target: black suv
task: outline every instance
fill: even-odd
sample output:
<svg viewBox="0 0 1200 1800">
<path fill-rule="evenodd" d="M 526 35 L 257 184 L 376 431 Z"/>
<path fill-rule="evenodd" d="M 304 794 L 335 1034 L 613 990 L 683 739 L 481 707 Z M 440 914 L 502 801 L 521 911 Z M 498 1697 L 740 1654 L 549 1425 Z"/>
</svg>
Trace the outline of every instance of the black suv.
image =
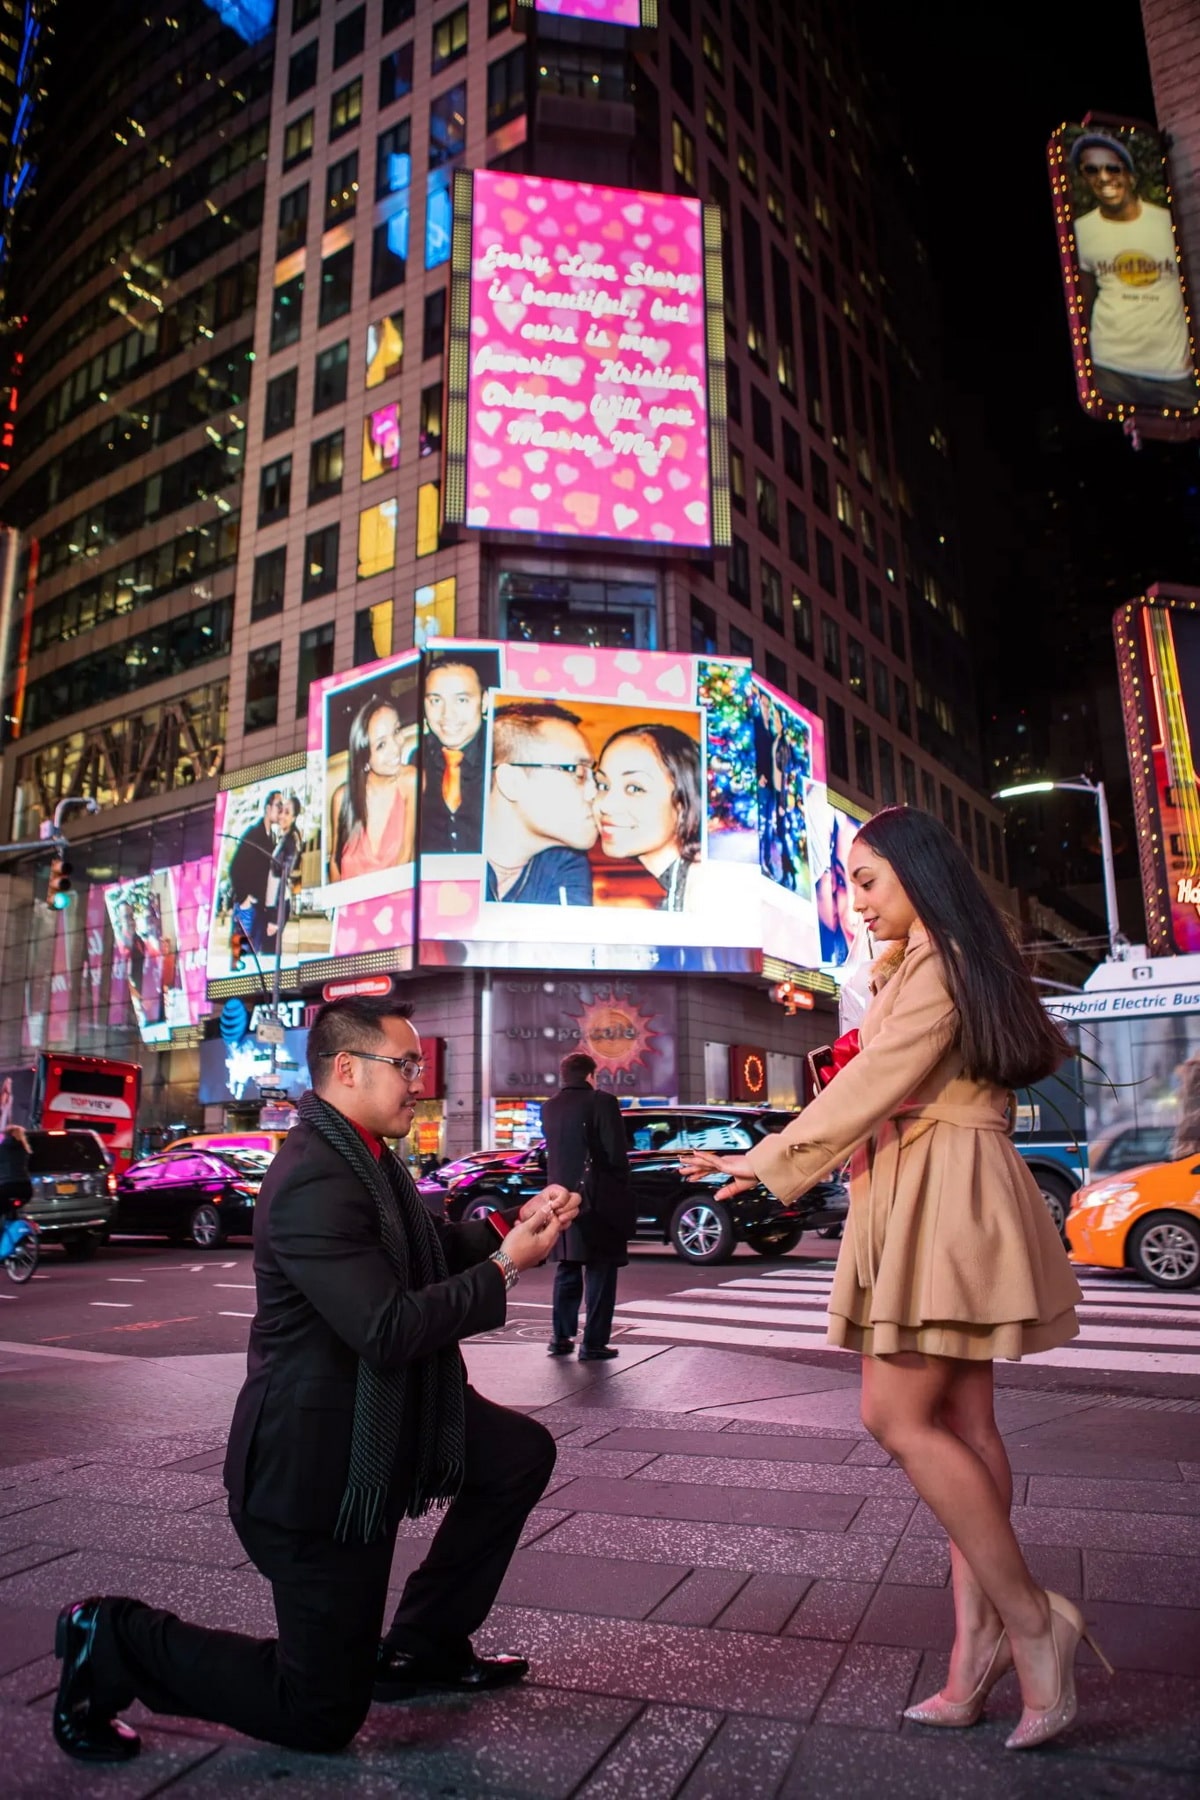
<svg viewBox="0 0 1200 1800">
<path fill-rule="evenodd" d="M 631 1176 L 638 1205 L 638 1239 L 669 1242 L 684 1261 L 709 1264 L 727 1261 L 740 1240 L 765 1257 L 779 1257 L 793 1249 L 806 1229 L 837 1235 L 847 1215 L 848 1197 L 844 1184 L 834 1177 L 816 1186 L 792 1203 L 784 1205 L 761 1186 L 725 1202 L 712 1197 L 724 1178 L 686 1179 L 680 1172 L 681 1156 L 697 1148 L 725 1154 L 748 1150 L 764 1136 L 782 1130 L 795 1115 L 729 1105 L 630 1108 L 622 1113 L 630 1155 Z M 523 1202 L 546 1183 L 544 1146 L 536 1145 L 515 1168 L 489 1161 L 450 1184 L 446 1194 L 446 1217 L 454 1221 L 485 1216 L 489 1211 Z"/>
<path fill-rule="evenodd" d="M 29 1129 L 31 1197 L 23 1213 L 37 1224 L 44 1244 L 60 1243 L 69 1259 L 82 1260 L 90 1258 L 109 1233 L 116 1206 L 116 1181 L 98 1138 L 88 1130 L 52 1131 Z"/>
</svg>

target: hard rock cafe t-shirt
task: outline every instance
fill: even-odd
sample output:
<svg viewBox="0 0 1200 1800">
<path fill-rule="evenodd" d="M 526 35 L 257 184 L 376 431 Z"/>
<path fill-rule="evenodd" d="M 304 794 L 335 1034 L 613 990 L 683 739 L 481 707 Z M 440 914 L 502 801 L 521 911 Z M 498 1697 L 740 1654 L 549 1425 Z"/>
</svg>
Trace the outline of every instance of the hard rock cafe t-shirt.
<svg viewBox="0 0 1200 1800">
<path fill-rule="evenodd" d="M 1141 201 L 1139 217 L 1131 221 L 1110 220 L 1097 208 L 1081 215 L 1073 222 L 1080 268 L 1095 277 L 1098 289 L 1089 329 L 1091 357 L 1095 364 L 1119 372 L 1151 379 L 1174 380 L 1191 374 L 1187 326 L 1170 215 L 1165 208 Z"/>
</svg>

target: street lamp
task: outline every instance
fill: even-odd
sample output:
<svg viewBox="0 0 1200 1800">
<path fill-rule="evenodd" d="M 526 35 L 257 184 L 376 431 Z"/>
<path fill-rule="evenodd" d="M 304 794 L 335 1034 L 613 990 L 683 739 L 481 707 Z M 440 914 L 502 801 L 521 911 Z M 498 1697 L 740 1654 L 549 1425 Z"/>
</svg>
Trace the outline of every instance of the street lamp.
<svg viewBox="0 0 1200 1800">
<path fill-rule="evenodd" d="M 1105 786 L 1103 781 L 1093 781 L 1084 774 L 1067 780 L 1044 780 L 1007 787 L 994 793 L 991 797 L 998 801 L 1030 794 L 1058 791 L 1076 791 L 1091 794 L 1096 800 L 1099 817 L 1101 853 L 1109 945 L 1109 961 L 1119 961 L 1128 942 L 1119 927 L 1117 895 L 1110 822 Z"/>
</svg>

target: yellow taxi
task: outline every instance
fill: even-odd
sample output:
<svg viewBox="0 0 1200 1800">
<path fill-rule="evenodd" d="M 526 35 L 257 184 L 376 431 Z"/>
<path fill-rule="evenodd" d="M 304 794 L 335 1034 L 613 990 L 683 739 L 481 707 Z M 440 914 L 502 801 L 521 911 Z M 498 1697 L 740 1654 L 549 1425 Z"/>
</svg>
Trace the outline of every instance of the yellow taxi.
<svg viewBox="0 0 1200 1800">
<path fill-rule="evenodd" d="M 1200 1283 L 1200 1156 L 1194 1153 L 1186 1158 L 1126 1169 L 1078 1189 L 1066 1222 L 1066 1234 L 1073 1264 L 1133 1270 L 1160 1288 L 1187 1289 Z"/>
</svg>

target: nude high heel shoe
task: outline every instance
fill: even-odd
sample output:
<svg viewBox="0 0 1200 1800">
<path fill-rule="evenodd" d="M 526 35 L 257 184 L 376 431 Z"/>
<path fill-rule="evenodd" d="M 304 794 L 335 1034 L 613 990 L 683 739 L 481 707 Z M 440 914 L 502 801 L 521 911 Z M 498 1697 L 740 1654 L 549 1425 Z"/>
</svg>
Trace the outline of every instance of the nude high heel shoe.
<svg viewBox="0 0 1200 1800">
<path fill-rule="evenodd" d="M 907 1720 L 930 1726 L 948 1728 L 964 1728 L 974 1725 L 980 1718 L 990 1691 L 1013 1666 L 1006 1631 L 1002 1629 L 980 1682 L 970 1696 L 962 1702 L 954 1702 L 943 1698 L 940 1692 L 906 1709 L 903 1716 Z"/>
<path fill-rule="evenodd" d="M 1111 1677 L 1113 1669 L 1091 1634 L 1078 1608 L 1060 1594 L 1046 1590 L 1051 1616 L 1051 1634 L 1058 1666 L 1059 1690 L 1057 1700 L 1048 1708 L 1036 1709 L 1025 1706 L 1018 1726 L 1006 1741 L 1006 1748 L 1020 1750 L 1037 1747 L 1063 1732 L 1073 1722 L 1077 1708 L 1075 1681 L 1075 1658 L 1081 1639 L 1088 1643 Z"/>
</svg>

